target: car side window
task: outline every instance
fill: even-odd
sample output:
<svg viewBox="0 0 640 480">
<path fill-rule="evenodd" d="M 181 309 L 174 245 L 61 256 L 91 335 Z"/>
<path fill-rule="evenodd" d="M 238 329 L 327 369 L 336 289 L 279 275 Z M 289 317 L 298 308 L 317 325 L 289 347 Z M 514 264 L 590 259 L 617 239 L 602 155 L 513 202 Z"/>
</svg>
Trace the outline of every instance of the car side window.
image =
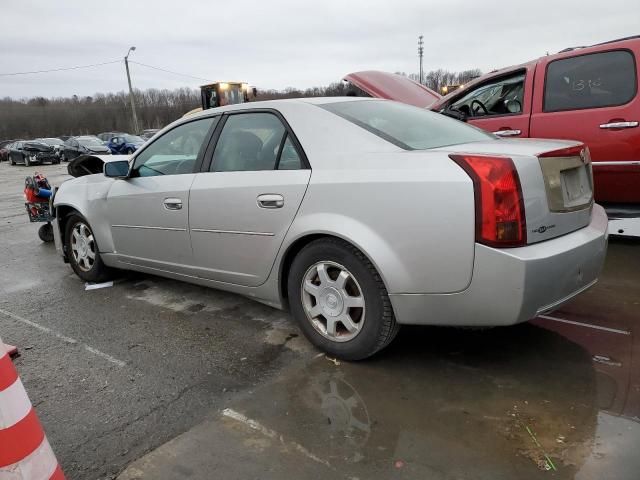
<svg viewBox="0 0 640 480">
<path fill-rule="evenodd" d="M 594 108 L 623 105 L 634 98 L 637 90 L 636 79 L 636 68 L 633 54 L 625 49 L 606 52 L 587 54 L 564 59 L 555 60 L 549 63 L 546 71 L 544 97 L 544 112 Z"/>
<path fill-rule="evenodd" d="M 515 75 L 500 78 L 489 82 L 477 87 L 449 106 L 450 109 L 454 109 L 460 111 L 469 117 L 482 117 L 515 114 L 520 114 L 523 110 L 525 72 L 520 72 Z"/>
<path fill-rule="evenodd" d="M 287 136 L 282 148 L 279 159 L 278 160 L 277 169 L 282 170 L 295 170 L 303 168 L 301 160 L 299 155 L 293 143 L 292 143 L 290 135 L 287 134 Z"/>
<path fill-rule="evenodd" d="M 231 115 L 227 118 L 215 148 L 211 171 L 219 172 L 238 171 L 253 171 L 272 170 L 276 168 L 278 157 L 286 130 L 279 118 L 275 115 L 270 113 L 242 113 Z"/>
<path fill-rule="evenodd" d="M 132 171 L 132 176 L 146 177 L 151 176 L 184 174 L 193 172 L 198 157 L 202 149 L 206 148 L 205 141 L 208 133 L 218 121 L 220 117 L 208 117 L 180 125 L 161 136 L 147 147 L 136 157 Z"/>
</svg>

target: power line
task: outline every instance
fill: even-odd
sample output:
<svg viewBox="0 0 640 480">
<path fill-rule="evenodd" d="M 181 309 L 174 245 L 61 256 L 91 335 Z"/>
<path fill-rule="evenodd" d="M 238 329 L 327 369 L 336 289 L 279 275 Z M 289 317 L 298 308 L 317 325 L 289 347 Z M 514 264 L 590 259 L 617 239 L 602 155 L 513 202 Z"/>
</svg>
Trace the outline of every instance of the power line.
<svg viewBox="0 0 640 480">
<path fill-rule="evenodd" d="M 103 66 L 122 62 L 122 60 L 115 60 L 113 61 L 70 67 L 64 67 L 52 69 L 31 71 L 22 72 L 0 73 L 0 77 L 16 76 L 23 75 L 47 73 L 66 71 Z M 128 62 L 145 67 L 179 76 L 205 81 L 212 81 L 210 79 L 177 72 L 131 60 Z"/>
<path fill-rule="evenodd" d="M 77 66 L 72 67 L 60 68 L 44 70 L 33 71 L 23 72 L 1 73 L 0 74 L 1 77 L 9 76 L 13 76 L 33 74 L 48 73 L 53 72 L 73 70 L 96 67 L 106 65 L 117 63 L 121 62 L 123 60 L 115 60 L 113 61 L 105 62 L 101 63 Z"/>
<path fill-rule="evenodd" d="M 190 78 L 205 81 L 211 81 L 211 79 L 204 78 L 186 74 L 180 73 L 165 69 L 138 62 L 137 61 L 129 60 L 129 62 L 134 64 L 153 69 L 169 73 L 176 75 Z"/>
</svg>

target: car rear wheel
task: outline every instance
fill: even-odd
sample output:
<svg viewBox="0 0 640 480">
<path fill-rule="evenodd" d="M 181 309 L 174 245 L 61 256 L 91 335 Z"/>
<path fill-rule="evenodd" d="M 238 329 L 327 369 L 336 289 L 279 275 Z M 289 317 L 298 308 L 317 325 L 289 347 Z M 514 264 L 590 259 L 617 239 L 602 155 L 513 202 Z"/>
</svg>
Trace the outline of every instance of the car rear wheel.
<svg viewBox="0 0 640 480">
<path fill-rule="evenodd" d="M 330 355 L 346 360 L 359 360 L 373 355 L 391 342 L 397 333 L 399 326 L 395 320 L 392 307 L 385 287 L 380 276 L 370 261 L 356 247 L 337 239 L 322 239 L 313 242 L 303 248 L 293 261 L 288 275 L 288 296 L 292 312 L 306 337 L 316 346 Z"/>
<path fill-rule="evenodd" d="M 83 280 L 91 282 L 102 282 L 107 280 L 112 277 L 112 272 L 102 261 L 96 241 L 92 231 L 87 221 L 81 216 L 77 214 L 72 214 L 66 222 L 65 237 L 65 250 L 72 268 L 77 275 Z"/>
</svg>

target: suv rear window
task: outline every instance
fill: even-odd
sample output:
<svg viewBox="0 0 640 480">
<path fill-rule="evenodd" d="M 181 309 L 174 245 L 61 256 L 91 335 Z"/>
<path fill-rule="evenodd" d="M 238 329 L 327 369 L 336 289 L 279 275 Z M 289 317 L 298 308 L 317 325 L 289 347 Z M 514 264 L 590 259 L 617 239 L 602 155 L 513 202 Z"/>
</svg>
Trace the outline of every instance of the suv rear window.
<svg viewBox="0 0 640 480">
<path fill-rule="evenodd" d="M 459 121 L 425 109 L 391 101 L 379 100 L 362 100 L 323 104 L 319 106 L 355 124 L 401 148 L 408 150 L 422 150 L 458 144 L 495 139 L 492 135 Z"/>
<path fill-rule="evenodd" d="M 547 112 L 593 108 L 622 105 L 633 99 L 636 93 L 636 68 L 633 54 L 625 49 L 606 52 L 581 55 L 574 57 L 550 62 L 547 68 L 545 83 L 544 102 L 544 111 Z"/>
</svg>

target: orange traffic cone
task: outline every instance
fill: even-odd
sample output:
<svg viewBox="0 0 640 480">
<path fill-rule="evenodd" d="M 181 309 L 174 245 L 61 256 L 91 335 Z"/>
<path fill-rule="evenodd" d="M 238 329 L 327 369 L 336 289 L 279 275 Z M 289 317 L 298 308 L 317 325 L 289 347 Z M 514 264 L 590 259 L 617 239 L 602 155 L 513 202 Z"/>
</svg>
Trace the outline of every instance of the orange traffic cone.
<svg viewBox="0 0 640 480">
<path fill-rule="evenodd" d="M 49 479 L 64 480 L 64 475 L 48 442 L 41 425 L 26 393 L 16 370 L 0 338 L 0 480 L 44 480 Z"/>
</svg>

